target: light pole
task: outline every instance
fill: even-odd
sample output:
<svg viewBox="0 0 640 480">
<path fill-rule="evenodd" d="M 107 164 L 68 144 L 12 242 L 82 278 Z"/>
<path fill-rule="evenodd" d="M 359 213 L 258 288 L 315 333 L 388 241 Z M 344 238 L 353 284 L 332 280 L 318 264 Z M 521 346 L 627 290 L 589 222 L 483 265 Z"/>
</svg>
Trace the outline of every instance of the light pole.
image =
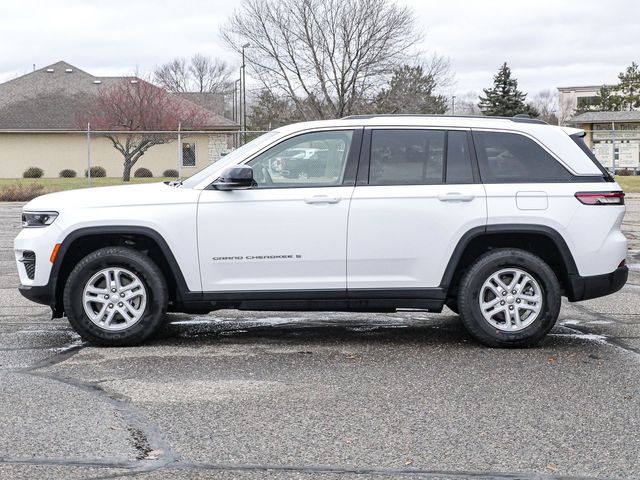
<svg viewBox="0 0 640 480">
<path fill-rule="evenodd" d="M 243 133 L 243 143 L 247 142 L 246 141 L 246 85 L 245 62 L 245 49 L 250 47 L 250 43 L 245 43 L 247 44 L 242 45 L 242 63 L 241 72 L 242 102 L 241 125 L 241 130 Z"/>
<path fill-rule="evenodd" d="M 239 120 L 240 115 L 239 112 L 239 96 L 240 90 L 238 84 L 241 80 L 239 77 L 234 83 L 233 109 L 233 121 L 240 123 Z M 238 136 L 234 133 L 234 146 L 236 149 L 239 145 L 239 140 Z"/>
</svg>

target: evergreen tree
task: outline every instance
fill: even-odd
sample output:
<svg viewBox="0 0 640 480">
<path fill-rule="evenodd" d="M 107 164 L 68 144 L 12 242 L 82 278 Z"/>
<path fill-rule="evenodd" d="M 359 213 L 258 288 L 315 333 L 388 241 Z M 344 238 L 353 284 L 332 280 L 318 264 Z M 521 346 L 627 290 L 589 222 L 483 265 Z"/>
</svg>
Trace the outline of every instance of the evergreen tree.
<svg viewBox="0 0 640 480">
<path fill-rule="evenodd" d="M 374 100 L 374 108 L 376 113 L 406 114 L 445 114 L 447 109 L 447 102 L 445 97 L 434 93 L 437 84 L 436 79 L 430 73 L 425 73 L 422 66 L 403 65 L 393 71 L 388 88 L 381 90 Z"/>
<path fill-rule="evenodd" d="M 247 121 L 249 130 L 264 131 L 274 129 L 286 124 L 295 122 L 303 119 L 296 111 L 295 104 L 286 98 L 275 96 L 272 92 L 266 89 L 260 90 L 247 113 Z"/>
<path fill-rule="evenodd" d="M 539 116 L 537 110 L 533 107 L 525 103 L 526 95 L 517 89 L 517 79 L 511 77 L 511 71 L 505 62 L 494 77 L 494 84 L 492 88 L 483 89 L 485 96 L 479 98 L 479 107 L 484 114 L 490 116 L 505 116 L 510 117 L 519 114 L 528 114 L 533 117 Z"/>
<path fill-rule="evenodd" d="M 618 74 L 619 84 L 615 86 L 609 86 L 603 85 L 597 93 L 596 98 L 587 110 L 604 111 L 627 111 L 640 109 L 640 67 L 634 61 L 624 72 Z"/>
<path fill-rule="evenodd" d="M 618 77 L 620 82 L 618 88 L 621 99 L 621 110 L 633 110 L 640 109 L 640 70 L 638 64 L 632 62 L 625 72 L 621 72 Z"/>
</svg>

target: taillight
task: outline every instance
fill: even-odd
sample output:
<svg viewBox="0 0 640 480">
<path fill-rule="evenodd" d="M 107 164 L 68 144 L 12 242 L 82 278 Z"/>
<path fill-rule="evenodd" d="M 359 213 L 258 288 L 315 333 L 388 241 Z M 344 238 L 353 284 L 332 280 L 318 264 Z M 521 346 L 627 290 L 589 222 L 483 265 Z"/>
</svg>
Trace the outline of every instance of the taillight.
<svg viewBox="0 0 640 480">
<path fill-rule="evenodd" d="M 620 191 L 615 191 L 613 192 L 579 192 L 575 194 L 575 197 L 582 203 L 586 205 L 624 205 L 624 192 Z"/>
</svg>

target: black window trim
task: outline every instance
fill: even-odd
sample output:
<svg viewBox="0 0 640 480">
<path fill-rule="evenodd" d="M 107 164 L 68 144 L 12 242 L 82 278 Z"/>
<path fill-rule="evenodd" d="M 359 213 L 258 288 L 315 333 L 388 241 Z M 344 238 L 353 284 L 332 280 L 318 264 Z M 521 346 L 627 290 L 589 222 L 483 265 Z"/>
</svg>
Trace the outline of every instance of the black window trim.
<svg viewBox="0 0 640 480">
<path fill-rule="evenodd" d="M 379 187 L 390 186 L 421 186 L 428 187 L 444 185 L 471 185 L 481 183 L 477 158 L 474 146 L 470 127 L 427 126 L 415 125 L 377 125 L 364 127 L 364 132 L 355 186 L 375 186 Z M 370 184 L 370 169 L 372 134 L 373 130 L 431 130 L 444 131 L 445 135 L 444 141 L 443 162 L 443 174 L 441 183 L 426 184 L 422 183 L 374 185 Z M 469 182 L 459 183 L 447 183 L 446 180 L 448 149 L 448 133 L 451 131 L 461 131 L 466 133 L 473 180 Z"/>
</svg>

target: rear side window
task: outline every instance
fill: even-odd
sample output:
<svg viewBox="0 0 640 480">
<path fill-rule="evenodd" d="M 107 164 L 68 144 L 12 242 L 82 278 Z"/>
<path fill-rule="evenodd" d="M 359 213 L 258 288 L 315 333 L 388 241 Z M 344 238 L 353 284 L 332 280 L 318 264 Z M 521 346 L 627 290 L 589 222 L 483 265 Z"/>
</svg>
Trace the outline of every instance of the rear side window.
<svg viewBox="0 0 640 480">
<path fill-rule="evenodd" d="M 449 131 L 447 137 L 446 174 L 446 183 L 453 184 L 460 184 L 473 183 L 473 175 L 469 150 L 469 144 L 467 138 L 467 132 L 461 131 Z"/>
<path fill-rule="evenodd" d="M 445 131 L 437 130 L 406 130 L 387 129 L 372 131 L 369 181 L 369 185 L 403 185 L 438 184 L 443 183 L 445 142 Z"/>
<path fill-rule="evenodd" d="M 533 140 L 522 135 L 511 133 L 474 131 L 473 136 L 478 159 L 481 178 L 484 183 L 544 183 L 568 181 L 571 177 L 570 173 L 554 158 Z"/>
</svg>

